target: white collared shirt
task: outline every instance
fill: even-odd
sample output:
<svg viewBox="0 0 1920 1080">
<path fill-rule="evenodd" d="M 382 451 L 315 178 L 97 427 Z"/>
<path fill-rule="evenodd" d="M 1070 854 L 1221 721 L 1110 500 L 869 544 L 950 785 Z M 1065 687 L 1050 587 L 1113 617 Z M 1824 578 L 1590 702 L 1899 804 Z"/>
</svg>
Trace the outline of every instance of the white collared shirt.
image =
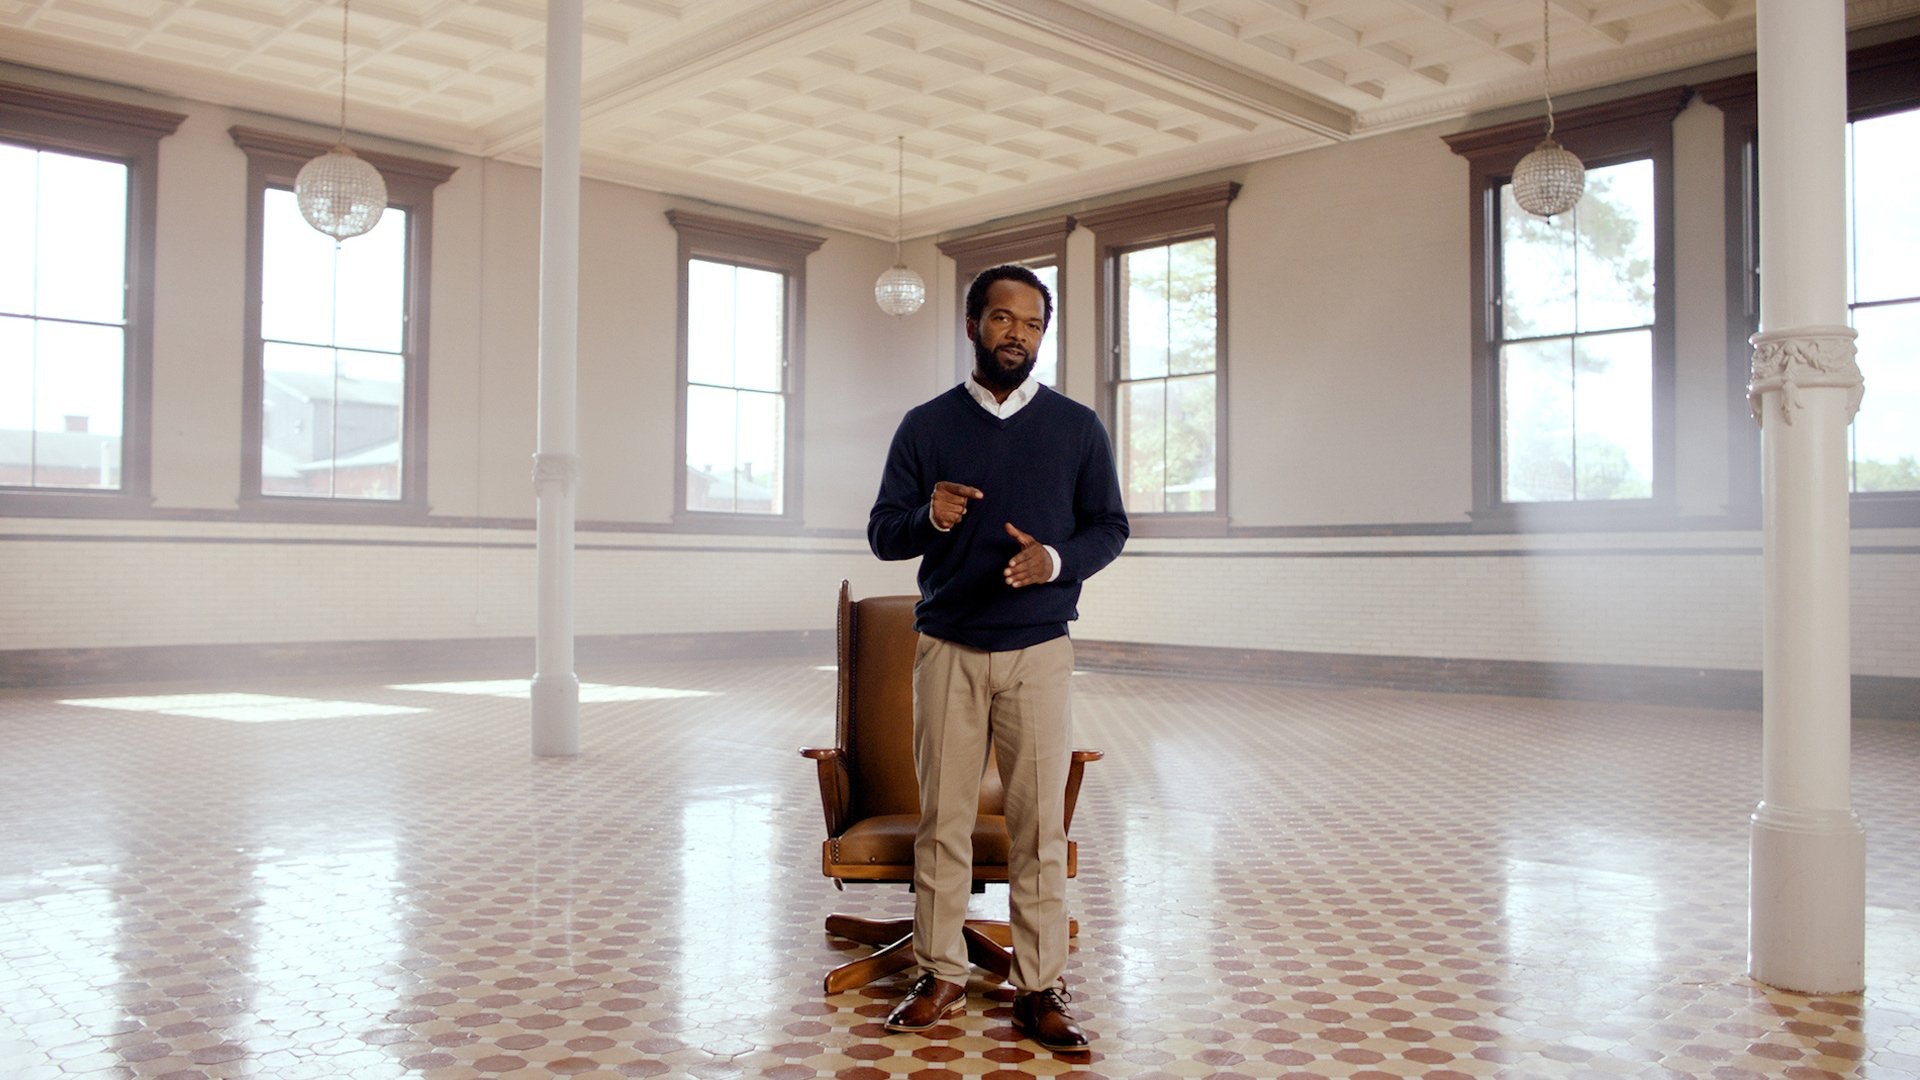
<svg viewBox="0 0 1920 1080">
<path fill-rule="evenodd" d="M 1041 384 L 1029 377 L 1010 393 L 1004 401 L 997 400 L 992 391 L 970 376 L 963 384 L 969 393 L 980 406 L 999 419 L 1007 419 L 1031 402 Z M 1057 550 L 1051 545 L 1041 544 L 1049 557 L 1052 569 L 1048 582 L 1056 581 L 1061 572 L 1062 562 Z M 934 522 L 935 529 L 944 532 L 950 529 L 942 529 Z M 928 507 L 931 522 L 931 505 Z"/>
<path fill-rule="evenodd" d="M 1004 402 L 996 400 L 992 391 L 970 375 L 963 384 L 975 401 L 997 418 L 1005 420 L 1016 413 L 1033 399 L 1040 384 L 1030 377 L 1026 379 L 1008 395 Z"/>
</svg>

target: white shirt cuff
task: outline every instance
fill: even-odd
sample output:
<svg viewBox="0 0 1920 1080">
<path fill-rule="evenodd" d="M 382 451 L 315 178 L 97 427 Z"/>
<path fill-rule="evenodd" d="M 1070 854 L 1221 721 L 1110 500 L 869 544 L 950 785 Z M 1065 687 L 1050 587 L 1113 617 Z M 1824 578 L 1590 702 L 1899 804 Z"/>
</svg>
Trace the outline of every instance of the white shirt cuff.
<svg viewBox="0 0 1920 1080">
<path fill-rule="evenodd" d="M 1056 549 L 1050 545 L 1041 545 L 1051 559 L 1052 571 L 1048 580 L 1049 584 L 1059 578 L 1062 567 L 1062 561 Z"/>
</svg>

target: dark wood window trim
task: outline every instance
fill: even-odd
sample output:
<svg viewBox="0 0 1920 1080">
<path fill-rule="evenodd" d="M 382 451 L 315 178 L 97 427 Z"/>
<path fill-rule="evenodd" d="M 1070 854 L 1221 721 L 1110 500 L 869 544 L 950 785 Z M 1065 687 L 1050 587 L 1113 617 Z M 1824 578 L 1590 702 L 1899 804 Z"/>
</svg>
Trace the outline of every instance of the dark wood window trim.
<svg viewBox="0 0 1920 1080">
<path fill-rule="evenodd" d="M 1728 514 L 1731 519 L 1752 526 L 1760 521 L 1761 466 L 1760 433 L 1749 412 L 1745 389 L 1751 377 L 1751 335 L 1757 331 L 1759 318 L 1758 127 L 1756 75 L 1747 73 L 1695 86 L 1699 98 L 1723 111 L 1724 200 L 1726 229 L 1728 432 Z M 1851 50 L 1848 55 L 1848 117 L 1849 122 L 1920 106 L 1920 36 Z M 1920 527 L 1920 492 L 1856 493 L 1851 498 L 1851 524 L 1866 527 Z"/>
<path fill-rule="evenodd" d="M 457 167 L 373 151 L 355 151 L 379 170 L 388 187 L 389 203 L 408 213 L 405 321 L 403 341 L 405 413 L 402 419 L 402 498 L 395 501 L 345 498 L 319 499 L 262 494 L 261 464 L 263 371 L 261 312 L 263 285 L 264 195 L 270 186 L 291 189 L 300 168 L 333 144 L 235 125 L 228 133 L 248 159 L 246 218 L 247 271 L 244 317 L 245 359 L 243 377 L 240 511 L 244 518 L 266 520 L 312 520 L 357 523 L 390 523 L 422 519 L 430 511 L 427 492 L 429 324 L 433 192 Z"/>
<path fill-rule="evenodd" d="M 677 272 L 678 286 L 676 407 L 675 439 L 671 455 L 674 478 L 674 525 L 689 532 L 783 534 L 798 533 L 803 523 L 804 367 L 806 272 L 807 257 L 823 245 L 827 238 L 671 208 L 665 215 L 678 234 Z M 687 399 L 689 330 L 689 263 L 694 257 L 777 272 L 787 276 L 784 394 L 786 399 L 785 464 L 782 514 L 745 514 L 687 510 L 686 455 L 688 432 Z"/>
<path fill-rule="evenodd" d="M 966 292 L 974 277 L 987 268 L 1014 262 L 1031 267 L 1051 266 L 1057 268 L 1053 300 L 1054 317 L 1047 329 L 1061 362 L 1056 378 L 1058 389 L 1065 390 L 1067 355 L 1065 329 L 1058 316 L 1065 307 L 1067 288 L 1067 239 L 1077 223 L 1073 216 L 1063 216 L 940 242 L 937 249 L 955 262 L 956 310 L 961 317 L 955 322 L 956 378 L 965 378 L 973 367 L 973 351 L 964 330 Z"/>
<path fill-rule="evenodd" d="M 1114 324 L 1119 310 L 1117 268 L 1120 256 L 1130 251 L 1206 237 L 1215 239 L 1216 334 L 1215 347 L 1215 507 L 1204 513 L 1131 514 L 1135 536 L 1225 536 L 1230 525 L 1228 448 L 1229 312 L 1228 207 L 1242 186 L 1236 182 L 1222 181 L 1078 214 L 1077 223 L 1095 232 L 1100 284 L 1096 298 L 1097 356 L 1096 401 L 1111 434 L 1117 427 L 1119 328 Z"/>
<path fill-rule="evenodd" d="M 1498 437 L 1500 400 L 1495 314 L 1498 237 L 1497 194 L 1519 160 L 1544 137 L 1544 118 L 1529 118 L 1443 137 L 1450 148 L 1470 162 L 1469 223 L 1471 237 L 1473 506 L 1469 513 L 1477 529 L 1489 532 L 1670 526 L 1674 518 L 1675 377 L 1673 148 L 1672 123 L 1688 99 L 1690 90 L 1680 86 L 1556 114 L 1556 139 L 1591 168 L 1650 158 L 1654 164 L 1655 228 L 1652 425 L 1653 439 L 1653 493 L 1651 499 L 1562 503 L 1510 503 L 1500 499 L 1502 462 Z"/>
<path fill-rule="evenodd" d="M 0 514 L 14 516 L 80 517 L 85 516 L 128 517 L 144 515 L 151 507 L 152 376 L 158 163 L 158 143 L 186 120 L 186 115 L 21 85 L 0 82 L 0 139 L 29 147 L 119 161 L 127 166 L 126 295 L 124 342 L 121 487 L 113 491 L 11 487 L 0 489 Z"/>
</svg>

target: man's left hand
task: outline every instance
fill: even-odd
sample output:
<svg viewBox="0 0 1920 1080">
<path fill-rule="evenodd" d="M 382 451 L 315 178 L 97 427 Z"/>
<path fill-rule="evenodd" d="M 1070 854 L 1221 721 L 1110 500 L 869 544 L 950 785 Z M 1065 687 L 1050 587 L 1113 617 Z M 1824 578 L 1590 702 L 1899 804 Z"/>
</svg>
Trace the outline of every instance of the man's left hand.
<svg viewBox="0 0 1920 1080">
<path fill-rule="evenodd" d="M 1009 522 L 1005 526 L 1007 533 L 1021 544 L 1021 549 L 1009 562 L 1004 572 L 1004 577 L 1009 587 L 1020 588 L 1029 585 L 1046 583 L 1054 576 L 1052 561 L 1043 545 L 1033 537 Z"/>
</svg>

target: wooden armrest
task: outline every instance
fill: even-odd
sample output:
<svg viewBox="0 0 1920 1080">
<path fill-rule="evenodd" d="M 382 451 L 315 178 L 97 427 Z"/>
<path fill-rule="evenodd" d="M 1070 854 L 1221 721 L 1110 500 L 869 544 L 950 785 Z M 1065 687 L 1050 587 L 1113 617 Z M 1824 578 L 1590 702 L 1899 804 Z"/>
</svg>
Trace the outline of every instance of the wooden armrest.
<svg viewBox="0 0 1920 1080">
<path fill-rule="evenodd" d="M 829 838 L 836 836 L 846 827 L 849 814 L 851 793 L 849 770 L 844 749 L 837 747 L 801 748 L 801 755 L 816 761 L 827 834 Z"/>
<path fill-rule="evenodd" d="M 1088 749 L 1076 749 L 1071 752 L 1071 759 L 1065 799 L 1064 820 L 1064 827 L 1070 829 L 1083 777 L 1084 765 L 1089 762 L 1101 760 L 1104 756 L 1103 751 Z"/>
</svg>

